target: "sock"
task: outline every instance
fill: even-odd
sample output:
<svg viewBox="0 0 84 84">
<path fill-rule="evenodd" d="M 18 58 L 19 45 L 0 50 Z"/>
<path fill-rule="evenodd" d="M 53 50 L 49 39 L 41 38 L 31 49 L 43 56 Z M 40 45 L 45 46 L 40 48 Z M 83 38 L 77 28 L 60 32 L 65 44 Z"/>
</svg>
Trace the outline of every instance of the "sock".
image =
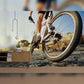
<svg viewBox="0 0 84 84">
<path fill-rule="evenodd" d="M 38 33 L 37 36 L 40 36 L 40 33 Z"/>
<path fill-rule="evenodd" d="M 37 37 L 40 41 L 41 40 L 41 36 L 39 32 L 37 35 Z"/>
</svg>

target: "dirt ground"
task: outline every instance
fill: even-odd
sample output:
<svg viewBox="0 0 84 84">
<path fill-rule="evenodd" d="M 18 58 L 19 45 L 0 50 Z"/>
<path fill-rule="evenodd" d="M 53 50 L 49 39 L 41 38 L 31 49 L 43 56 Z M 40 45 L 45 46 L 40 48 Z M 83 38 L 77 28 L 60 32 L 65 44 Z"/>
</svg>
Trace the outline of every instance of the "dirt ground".
<svg viewBox="0 0 84 84">
<path fill-rule="evenodd" d="M 76 48 L 76 49 L 69 57 L 62 61 L 57 63 L 58 62 L 51 62 L 47 60 L 45 54 L 41 51 L 35 51 L 32 56 L 32 62 L 28 63 L 5 63 L 7 62 L 0 63 L 0 67 L 38 67 L 51 66 L 62 67 L 75 66 L 84 66 L 84 45 L 81 45 Z"/>
</svg>

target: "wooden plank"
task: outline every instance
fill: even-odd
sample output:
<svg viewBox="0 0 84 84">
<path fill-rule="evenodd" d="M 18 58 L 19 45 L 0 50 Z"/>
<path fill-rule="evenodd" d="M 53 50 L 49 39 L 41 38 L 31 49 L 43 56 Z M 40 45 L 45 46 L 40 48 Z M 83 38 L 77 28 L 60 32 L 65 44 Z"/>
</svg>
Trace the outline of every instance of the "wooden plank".
<svg viewBox="0 0 84 84">
<path fill-rule="evenodd" d="M 28 52 L 13 52 L 12 55 L 12 62 L 31 62 L 31 52 L 30 51 Z"/>
<path fill-rule="evenodd" d="M 35 67 L 27 68 L 29 67 L 17 68 L 12 68 L 8 67 L 10 68 L 6 67 L 8 68 L 3 67 L 5 68 L 0 68 L 0 73 L 84 73 L 84 67 Z"/>
</svg>

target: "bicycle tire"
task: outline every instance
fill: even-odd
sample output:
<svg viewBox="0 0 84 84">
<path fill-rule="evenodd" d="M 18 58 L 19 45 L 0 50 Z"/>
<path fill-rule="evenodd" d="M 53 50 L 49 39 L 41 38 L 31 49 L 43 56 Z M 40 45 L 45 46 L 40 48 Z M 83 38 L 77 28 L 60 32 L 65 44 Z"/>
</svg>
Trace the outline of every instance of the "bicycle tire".
<svg viewBox="0 0 84 84">
<path fill-rule="evenodd" d="M 51 20 L 51 24 L 59 17 L 63 15 L 68 15 L 72 17 L 75 25 L 74 30 L 74 35 L 72 40 L 68 46 L 62 54 L 61 54 L 57 57 L 52 57 L 48 55 L 44 47 L 44 52 L 49 60 L 58 62 L 64 60 L 66 58 L 74 51 L 78 44 L 80 40 L 82 32 L 82 21 L 81 17 L 79 13 L 75 11 L 76 12 L 72 11 L 74 12 L 70 11 L 63 11 L 58 13 L 57 13 L 53 19 Z"/>
</svg>

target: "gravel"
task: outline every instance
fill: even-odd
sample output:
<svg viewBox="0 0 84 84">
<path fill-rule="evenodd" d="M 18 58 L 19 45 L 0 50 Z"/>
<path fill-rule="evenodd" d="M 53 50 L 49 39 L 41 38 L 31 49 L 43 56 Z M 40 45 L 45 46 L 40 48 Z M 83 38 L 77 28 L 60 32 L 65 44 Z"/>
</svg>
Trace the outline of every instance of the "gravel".
<svg viewBox="0 0 84 84">
<path fill-rule="evenodd" d="M 32 61 L 29 63 L 24 62 L 26 63 L 10 63 L 2 62 L 0 63 L 0 67 L 37 67 L 50 66 L 63 67 L 76 66 L 84 66 L 84 45 L 81 45 L 76 48 L 76 49 L 69 57 L 62 61 L 58 62 L 52 62 L 48 60 L 47 59 L 45 55 L 42 51 L 35 51 L 32 56 Z"/>
</svg>

